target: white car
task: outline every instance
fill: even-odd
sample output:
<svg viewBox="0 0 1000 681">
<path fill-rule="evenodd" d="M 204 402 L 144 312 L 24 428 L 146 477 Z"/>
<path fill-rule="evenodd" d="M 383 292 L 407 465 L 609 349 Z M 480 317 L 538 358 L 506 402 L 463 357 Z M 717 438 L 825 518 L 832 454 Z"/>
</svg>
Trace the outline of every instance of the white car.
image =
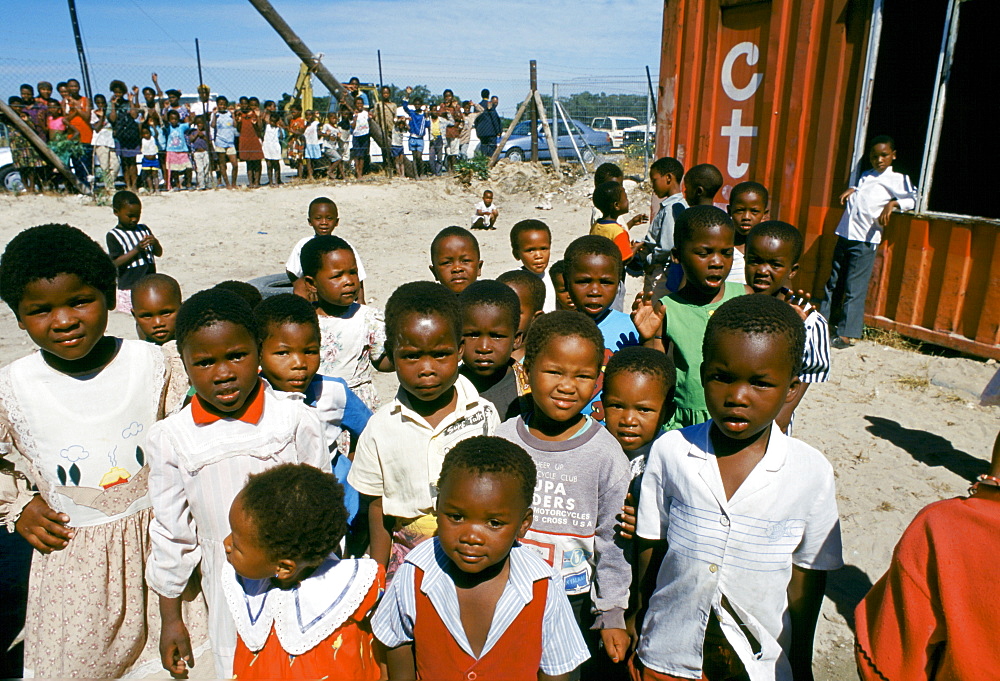
<svg viewBox="0 0 1000 681">
<path fill-rule="evenodd" d="M 16 192 L 20 192 L 24 189 L 21 177 L 18 170 L 14 165 L 11 150 L 7 147 L 0 147 L 0 187 L 7 191 Z"/>
<path fill-rule="evenodd" d="M 622 116 L 593 117 L 590 127 L 598 131 L 605 132 L 610 136 L 613 148 L 618 149 L 622 147 L 625 129 L 639 125 L 637 118 Z"/>
</svg>

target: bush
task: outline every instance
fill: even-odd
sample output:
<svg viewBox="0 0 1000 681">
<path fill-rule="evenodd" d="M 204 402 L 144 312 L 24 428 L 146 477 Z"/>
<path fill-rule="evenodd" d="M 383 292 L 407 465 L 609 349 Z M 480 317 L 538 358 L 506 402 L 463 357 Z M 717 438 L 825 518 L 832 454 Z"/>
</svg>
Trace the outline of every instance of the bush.
<svg viewBox="0 0 1000 681">
<path fill-rule="evenodd" d="M 490 174 L 489 163 L 489 158 L 482 155 L 476 155 L 471 158 L 457 160 L 454 166 L 455 174 L 459 181 L 466 185 L 471 184 L 473 178 L 481 180 L 487 180 Z"/>
</svg>

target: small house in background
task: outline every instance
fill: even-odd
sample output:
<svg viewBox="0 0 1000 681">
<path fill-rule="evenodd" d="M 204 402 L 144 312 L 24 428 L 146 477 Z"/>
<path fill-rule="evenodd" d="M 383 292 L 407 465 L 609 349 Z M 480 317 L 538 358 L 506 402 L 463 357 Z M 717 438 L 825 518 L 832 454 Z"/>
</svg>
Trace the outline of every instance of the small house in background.
<svg viewBox="0 0 1000 681">
<path fill-rule="evenodd" d="M 887 134 L 895 138 L 900 156 L 893 167 L 909 175 L 921 193 L 914 213 L 894 214 L 884 236 L 869 291 L 865 323 L 978 356 L 1000 358 L 1000 142 L 995 127 L 1000 107 L 994 88 L 998 68 L 993 34 L 1000 23 L 1000 4 L 994 0 L 730 0 L 665 0 L 657 118 L 657 156 L 673 155 L 686 166 L 708 161 L 720 168 L 726 181 L 718 200 L 724 204 L 733 185 L 744 180 L 762 181 L 771 191 L 771 217 L 795 224 L 805 233 L 806 248 L 797 284 L 820 295 L 829 271 L 836 226 L 842 212 L 837 196 L 868 166 L 866 143 L 874 135 Z"/>
</svg>

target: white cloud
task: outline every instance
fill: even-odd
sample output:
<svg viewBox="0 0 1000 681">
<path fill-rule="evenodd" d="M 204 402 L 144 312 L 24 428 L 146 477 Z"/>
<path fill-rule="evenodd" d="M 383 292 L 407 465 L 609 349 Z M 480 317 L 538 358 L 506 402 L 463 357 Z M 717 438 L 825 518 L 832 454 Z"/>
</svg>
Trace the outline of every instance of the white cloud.
<svg viewBox="0 0 1000 681">
<path fill-rule="evenodd" d="M 89 452 L 83 447 L 79 445 L 73 445 L 60 451 L 60 456 L 71 462 L 75 462 L 80 461 L 89 457 Z"/>
</svg>

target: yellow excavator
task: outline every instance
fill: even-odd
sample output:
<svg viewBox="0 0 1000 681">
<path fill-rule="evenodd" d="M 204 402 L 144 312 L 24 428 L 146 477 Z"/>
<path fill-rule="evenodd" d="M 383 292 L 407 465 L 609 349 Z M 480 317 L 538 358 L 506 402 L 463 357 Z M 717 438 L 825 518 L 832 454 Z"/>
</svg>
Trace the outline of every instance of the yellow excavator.
<svg viewBox="0 0 1000 681">
<path fill-rule="evenodd" d="M 312 75 L 308 66 L 302 63 L 292 94 L 292 101 L 299 101 L 304 112 L 313 109 L 313 100 Z"/>
</svg>

